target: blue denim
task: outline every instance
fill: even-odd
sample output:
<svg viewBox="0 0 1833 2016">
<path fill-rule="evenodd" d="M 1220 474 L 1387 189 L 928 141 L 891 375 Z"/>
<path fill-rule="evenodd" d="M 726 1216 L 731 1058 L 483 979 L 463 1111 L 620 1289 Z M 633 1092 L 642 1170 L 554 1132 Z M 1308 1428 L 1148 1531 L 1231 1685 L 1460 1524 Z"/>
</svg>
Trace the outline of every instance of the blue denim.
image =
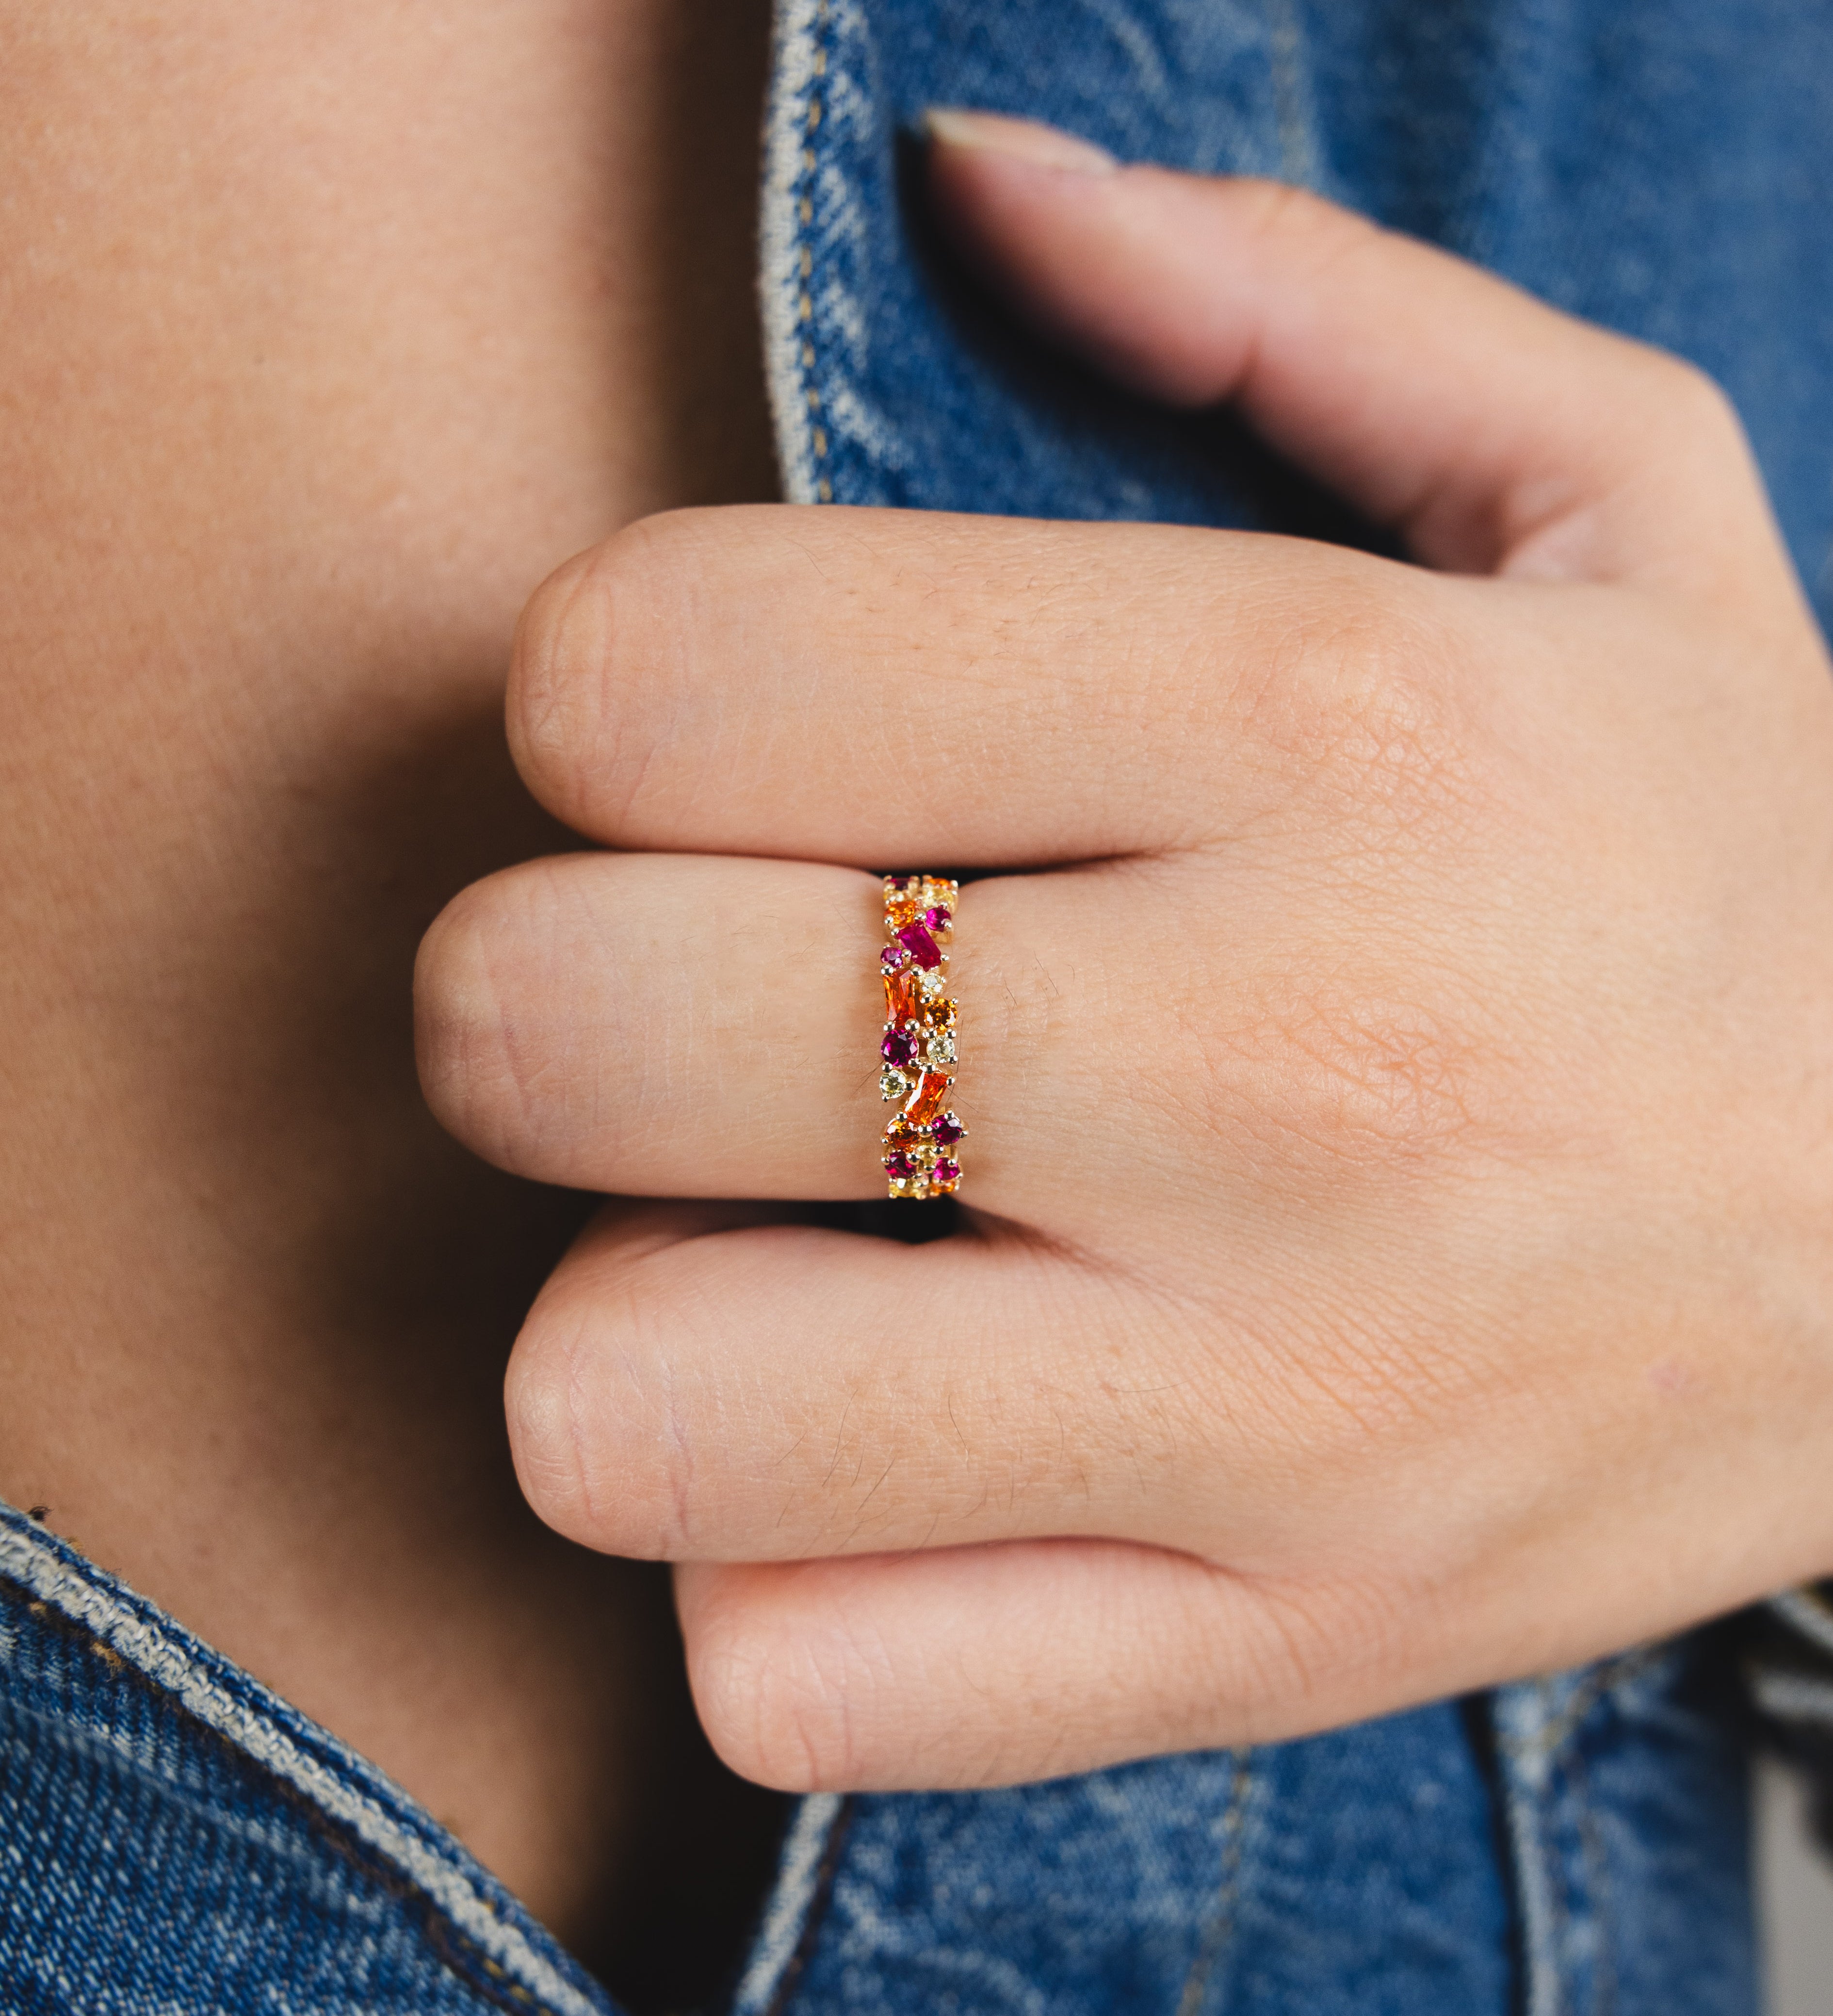
<svg viewBox="0 0 1833 2016">
<path fill-rule="evenodd" d="M 1052 118 L 1129 157 L 1301 182 L 1497 268 L 1568 308 L 1693 356 L 1723 382 L 1744 414 L 1795 558 L 1825 617 L 1833 594 L 1833 12 L 1820 0 L 780 0 L 765 152 L 760 286 L 786 494 L 798 500 L 1269 527 L 1376 545 L 1380 538 L 1222 419 L 1165 415 L 1039 351 L 948 268 L 909 200 L 910 124 L 927 103 L 968 103 Z M 1157 1760 L 1053 1784 L 992 1792 L 802 1801 L 730 2007 L 735 2016 L 1754 2016 L 1757 2000 L 1747 1886 L 1745 1731 L 1729 1638 L 1716 1633 L 1298 1743 Z M 0 1507 L 0 2016 L 203 2016 L 203 2012 L 610 2011 L 610 2001 L 442 1828 L 360 1758 L 23 1515 Z"/>
</svg>

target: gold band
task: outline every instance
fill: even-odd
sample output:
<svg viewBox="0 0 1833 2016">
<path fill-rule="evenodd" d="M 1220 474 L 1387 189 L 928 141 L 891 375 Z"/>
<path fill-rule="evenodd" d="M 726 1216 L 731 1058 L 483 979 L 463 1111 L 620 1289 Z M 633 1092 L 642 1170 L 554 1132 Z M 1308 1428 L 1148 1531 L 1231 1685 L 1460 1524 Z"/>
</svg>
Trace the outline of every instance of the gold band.
<svg viewBox="0 0 1833 2016">
<path fill-rule="evenodd" d="M 886 877 L 884 884 L 885 945 L 880 957 L 887 1013 L 881 1044 L 880 1096 L 900 1108 L 884 1129 L 880 1152 L 891 1198 L 924 1198 L 954 1193 L 961 1175 L 956 1145 L 967 1132 L 950 1107 L 956 1056 L 956 1003 L 949 993 L 946 967 L 958 896 L 957 882 L 927 875 Z"/>
</svg>

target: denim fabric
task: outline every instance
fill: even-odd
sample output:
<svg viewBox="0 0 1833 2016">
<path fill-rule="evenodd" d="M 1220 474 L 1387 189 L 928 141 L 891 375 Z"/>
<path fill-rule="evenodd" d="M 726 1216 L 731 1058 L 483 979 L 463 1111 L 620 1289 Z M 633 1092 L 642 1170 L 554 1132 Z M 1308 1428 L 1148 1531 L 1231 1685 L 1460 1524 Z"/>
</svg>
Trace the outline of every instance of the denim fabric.
<svg viewBox="0 0 1833 2016">
<path fill-rule="evenodd" d="M 474 2016 L 506 2009 L 548 2016 L 603 2016 L 613 2005 L 453 1838 L 373 1767 L 13 1508 L 0 1506 L 0 2016 Z"/>
<path fill-rule="evenodd" d="M 1833 10 L 1817 0 L 783 0 L 766 178 L 764 289 L 770 369 L 790 495 L 797 499 L 1079 518 L 1136 518 L 1358 536 L 1341 513 L 1223 424 L 1158 412 L 1040 354 L 952 276 L 907 202 L 910 128 L 928 103 L 974 106 L 1050 118 L 1129 159 L 1298 182 L 1493 268 L 1565 308 L 1690 356 L 1724 384 L 1745 420 L 1799 568 L 1824 616 L 1833 615 Z"/>
<path fill-rule="evenodd" d="M 1053 118 L 1129 157 L 1298 180 L 1477 258 L 1579 312 L 1682 350 L 1718 375 L 1743 410 L 1802 572 L 1828 610 L 1832 539 L 1833 12 L 1816 0 L 781 0 L 766 148 L 761 277 L 769 365 L 787 494 L 800 500 L 1268 527 L 1357 541 L 1373 535 L 1221 419 L 1160 414 L 1037 352 L 948 272 L 906 201 L 909 121 L 928 102 L 975 104 Z M 733 2004 L 735 2016 L 1749 2016 L 1755 2011 L 1741 1728 L 1721 1641 L 1698 1639 L 1300 1743 L 1169 1759 L 1012 1791 L 804 1801 Z M 369 1766 L 21 1514 L 0 1509 L 0 2016 L 203 2016 L 203 2012 L 606 2011 L 612 2005 L 444 1830 Z"/>
</svg>

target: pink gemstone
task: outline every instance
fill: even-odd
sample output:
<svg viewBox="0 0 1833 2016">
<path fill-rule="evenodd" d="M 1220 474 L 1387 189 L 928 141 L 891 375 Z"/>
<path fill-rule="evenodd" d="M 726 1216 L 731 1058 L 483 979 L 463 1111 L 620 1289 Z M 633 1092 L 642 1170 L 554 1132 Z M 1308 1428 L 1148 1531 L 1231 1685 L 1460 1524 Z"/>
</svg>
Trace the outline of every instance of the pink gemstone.
<svg viewBox="0 0 1833 2016">
<path fill-rule="evenodd" d="M 880 951 L 881 964 L 887 968 L 894 969 L 902 965 L 908 957 L 907 952 L 900 945 L 887 945 Z"/>
<path fill-rule="evenodd" d="M 924 913 L 922 922 L 932 932 L 938 932 L 948 929 L 952 921 L 952 913 L 945 906 L 937 906 L 929 909 Z"/>
<path fill-rule="evenodd" d="M 900 1150 L 893 1152 L 884 1158 L 884 1166 L 888 1176 L 895 1180 L 906 1180 L 916 1173 L 916 1165 L 909 1154 Z"/>
<path fill-rule="evenodd" d="M 936 1162 L 932 1173 L 934 1179 L 938 1186 L 951 1186 L 959 1182 L 961 1172 L 958 1164 L 951 1160 L 942 1160 Z"/>
<path fill-rule="evenodd" d="M 895 934 L 898 941 L 908 949 L 920 966 L 927 971 L 941 965 L 942 955 L 928 930 L 920 922 L 904 927 Z"/>
<path fill-rule="evenodd" d="M 942 1147 L 949 1147 L 963 1138 L 965 1132 L 956 1116 L 951 1111 L 939 1117 L 934 1123 L 931 1131 L 936 1143 Z"/>
<path fill-rule="evenodd" d="M 905 1030 L 895 1028 L 888 1031 L 881 1043 L 881 1055 L 888 1064 L 900 1067 L 909 1064 L 914 1057 L 916 1046 L 913 1037 Z"/>
</svg>

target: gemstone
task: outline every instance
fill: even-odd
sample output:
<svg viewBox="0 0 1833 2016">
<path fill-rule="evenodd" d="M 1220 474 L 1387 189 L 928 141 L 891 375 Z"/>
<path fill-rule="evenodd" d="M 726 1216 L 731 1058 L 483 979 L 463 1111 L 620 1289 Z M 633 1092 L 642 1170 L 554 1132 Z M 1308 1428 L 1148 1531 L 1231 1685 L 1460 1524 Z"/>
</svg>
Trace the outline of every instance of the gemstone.
<svg viewBox="0 0 1833 2016">
<path fill-rule="evenodd" d="M 907 1180 L 916 1173 L 916 1166 L 909 1154 L 898 1150 L 884 1157 L 884 1167 L 888 1178 L 897 1181 Z"/>
<path fill-rule="evenodd" d="M 881 1075 L 880 1083 L 882 1100 L 903 1103 L 912 1089 L 912 1079 L 902 1071 L 887 1068 Z"/>
<path fill-rule="evenodd" d="M 930 1031 L 924 1044 L 924 1061 L 929 1065 L 950 1065 L 956 1060 L 956 1046 L 955 1036 L 951 1030 L 943 1028 Z"/>
<path fill-rule="evenodd" d="M 894 945 L 884 947 L 880 954 L 881 965 L 888 969 L 894 969 L 904 966 L 908 961 L 908 953 L 903 947 Z"/>
<path fill-rule="evenodd" d="M 915 895 L 902 895 L 888 898 L 885 906 L 885 920 L 889 929 L 896 931 L 915 921 L 921 914 L 922 905 Z"/>
<path fill-rule="evenodd" d="M 917 971 L 916 977 L 919 990 L 926 1000 L 934 1001 L 941 995 L 947 983 L 947 976 L 939 967 L 930 971 Z"/>
<path fill-rule="evenodd" d="M 905 1117 L 914 1127 L 927 1127 L 942 1110 L 951 1082 L 946 1071 L 926 1069 L 921 1075 L 916 1089 L 905 1110 Z"/>
<path fill-rule="evenodd" d="M 916 1018 L 921 1006 L 916 986 L 916 974 L 913 969 L 906 968 L 898 971 L 885 973 L 883 977 L 887 1005 L 888 1020 L 900 1023 Z"/>
<path fill-rule="evenodd" d="M 881 1055 L 888 1064 L 894 1067 L 906 1067 L 913 1061 L 916 1053 L 916 1042 L 910 1033 L 902 1028 L 893 1028 L 888 1031 L 880 1043 Z"/>
<path fill-rule="evenodd" d="M 929 909 L 924 913 L 922 921 L 925 927 L 934 934 L 949 929 L 952 921 L 952 913 L 947 907 L 938 905 Z"/>
<path fill-rule="evenodd" d="M 909 1143 L 919 1139 L 919 1130 L 915 1128 L 900 1114 L 892 1118 L 884 1132 L 887 1143 L 895 1145 Z"/>
<path fill-rule="evenodd" d="M 951 999 L 940 995 L 938 991 L 925 999 L 920 999 L 920 1018 L 932 1027 L 941 1028 L 953 1028 L 956 1024 L 957 1011 L 956 1003 Z M 913 971 L 911 977 L 915 981 L 927 977 Z"/>
<path fill-rule="evenodd" d="M 954 1161 L 945 1159 L 937 1161 L 931 1174 L 933 1181 L 938 1188 L 953 1190 L 959 1183 L 961 1173 L 959 1165 Z"/>
<path fill-rule="evenodd" d="M 934 1121 L 931 1132 L 938 1145 L 945 1148 L 951 1147 L 963 1137 L 966 1131 L 954 1113 L 949 1111 L 942 1114 Z"/>
<path fill-rule="evenodd" d="M 896 938 L 911 953 L 919 965 L 927 971 L 940 966 L 942 955 L 929 931 L 921 923 L 909 923 L 896 931 Z"/>
</svg>

